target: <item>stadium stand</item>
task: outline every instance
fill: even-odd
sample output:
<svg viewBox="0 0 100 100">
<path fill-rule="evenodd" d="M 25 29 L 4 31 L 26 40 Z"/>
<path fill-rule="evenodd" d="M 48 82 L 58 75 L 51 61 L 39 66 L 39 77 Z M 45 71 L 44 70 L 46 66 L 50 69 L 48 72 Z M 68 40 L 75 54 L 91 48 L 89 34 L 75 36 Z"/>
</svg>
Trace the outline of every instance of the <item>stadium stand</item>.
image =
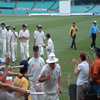
<svg viewBox="0 0 100 100">
<path fill-rule="evenodd" d="M 40 12 L 43 13 L 52 13 L 50 12 Z"/>
<path fill-rule="evenodd" d="M 0 2 L 0 7 L 4 7 L 2 8 L 6 7 L 7 9 L 7 7 L 14 8 L 15 2 L 9 2 L 11 3 L 4 2 Z"/>
<path fill-rule="evenodd" d="M 30 1 L 26 2 L 28 1 L 20 2 L 22 1 L 18 1 L 17 4 L 17 8 L 32 8 L 34 4 L 34 2 Z"/>
<path fill-rule="evenodd" d="M 53 5 L 54 1 L 48 1 L 42 2 L 38 1 L 40 2 L 36 2 L 36 4 L 35 8 L 39 8 L 48 9 Z"/>
<path fill-rule="evenodd" d="M 2 9 L 1 12 L 1 14 L 12 14 L 13 10 L 6 9 Z"/>
<path fill-rule="evenodd" d="M 40 11 L 31 11 L 33 10 L 29 11 L 28 15 L 29 14 L 34 13 L 40 13 Z"/>
<path fill-rule="evenodd" d="M 92 8 L 94 5 L 82 5 L 80 6 L 71 6 L 71 13 L 84 13 L 88 10 Z"/>
<path fill-rule="evenodd" d="M 89 10 L 88 13 L 100 13 L 100 5 L 95 6 L 92 10 L 91 8 L 90 12 Z"/>
<path fill-rule="evenodd" d="M 15 10 L 13 14 L 26 14 L 27 12 L 27 10 Z"/>
<path fill-rule="evenodd" d="M 58 13 L 58 10 L 57 10 L 59 7 L 59 0 L 57 1 L 53 1 L 55 0 L 49 1 L 50 0 L 42 2 L 40 1 L 15 1 L 17 2 L 13 1 L 9 3 L 1 1 L 0 4 L 1 14 L 24 14 L 39 13 L 49 13 L 53 12 L 54 13 Z M 71 6 L 71 13 L 100 13 L 100 5 L 74 5 L 76 6 Z M 46 9 L 49 11 L 39 11 L 39 9 Z M 28 10 L 25 10 L 25 9 L 29 8 Z M 30 8 L 32 10 L 29 10 Z M 22 8 L 24 9 L 23 11 Z M 35 12 L 34 10 L 35 8 Z"/>
<path fill-rule="evenodd" d="M 59 8 L 59 1 L 58 1 L 52 6 L 51 10 L 57 10 L 55 9 Z"/>
</svg>

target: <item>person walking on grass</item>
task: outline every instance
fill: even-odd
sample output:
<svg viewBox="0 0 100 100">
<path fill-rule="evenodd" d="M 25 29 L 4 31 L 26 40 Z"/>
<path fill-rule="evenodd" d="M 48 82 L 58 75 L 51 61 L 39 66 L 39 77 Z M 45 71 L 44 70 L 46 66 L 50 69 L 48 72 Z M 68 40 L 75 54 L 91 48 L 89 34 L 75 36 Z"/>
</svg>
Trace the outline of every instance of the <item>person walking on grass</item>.
<svg viewBox="0 0 100 100">
<path fill-rule="evenodd" d="M 44 54 L 44 50 L 43 46 L 45 43 L 45 36 L 43 31 L 42 30 L 42 26 L 40 25 L 38 25 L 38 31 L 36 35 L 35 33 L 34 40 L 34 45 L 38 45 L 39 49 L 39 57 L 40 55 L 43 59 Z"/>
<path fill-rule="evenodd" d="M 29 77 L 30 89 L 32 92 L 43 92 L 43 84 L 39 82 L 38 81 L 38 77 L 40 73 L 40 72 L 45 64 L 44 59 L 39 56 L 39 47 L 36 45 L 34 45 L 33 48 L 33 52 L 34 54 L 32 58 L 28 61 L 29 65 L 28 69 L 28 73 L 33 75 L 33 77 Z M 43 97 L 43 95 L 31 95 L 31 100 L 44 100 Z"/>
<path fill-rule="evenodd" d="M 22 25 L 22 30 L 20 30 L 19 35 L 20 42 L 21 56 L 21 60 L 26 60 L 27 54 L 27 42 L 29 38 L 29 31 L 26 29 L 27 25 L 25 24 Z"/>
<path fill-rule="evenodd" d="M 75 38 L 76 40 L 76 31 L 78 31 L 78 28 L 76 27 L 75 22 L 73 22 L 73 26 L 71 26 L 69 34 L 72 38 L 72 42 L 71 47 L 72 49 L 74 45 L 74 49 L 77 50 L 76 45 Z"/>
<path fill-rule="evenodd" d="M 59 59 L 55 57 L 55 54 L 50 54 L 48 59 L 46 61 L 47 63 L 42 69 L 39 76 L 39 80 L 37 81 L 42 82 L 44 82 L 44 87 L 45 93 L 44 100 L 59 100 L 59 93 L 63 92 L 62 91 L 61 84 L 61 68 L 59 64 L 57 64 L 58 60 Z"/>
<path fill-rule="evenodd" d="M 11 46 L 12 56 L 12 62 L 14 63 L 17 59 L 17 43 L 18 33 L 16 31 L 16 27 L 13 27 L 13 29 L 10 42 L 11 42 Z"/>
<path fill-rule="evenodd" d="M 93 25 L 91 26 L 90 35 L 90 39 L 92 36 L 92 42 L 90 48 L 93 49 L 93 45 L 95 50 L 96 45 L 95 40 L 96 42 L 96 35 L 97 31 L 99 34 L 100 32 L 96 24 L 98 23 L 95 21 L 93 21 Z"/>
</svg>

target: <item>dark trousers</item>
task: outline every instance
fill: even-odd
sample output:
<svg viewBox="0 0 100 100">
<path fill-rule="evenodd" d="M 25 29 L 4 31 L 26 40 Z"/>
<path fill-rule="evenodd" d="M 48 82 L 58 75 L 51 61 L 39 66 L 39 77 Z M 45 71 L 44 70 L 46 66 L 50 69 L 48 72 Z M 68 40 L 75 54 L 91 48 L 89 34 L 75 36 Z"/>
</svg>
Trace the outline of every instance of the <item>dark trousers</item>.
<svg viewBox="0 0 100 100">
<path fill-rule="evenodd" d="M 92 84 L 91 87 L 90 94 L 97 94 L 97 96 L 100 96 L 100 84 Z"/>
<path fill-rule="evenodd" d="M 95 46 L 93 47 L 95 48 L 96 47 L 96 43 L 95 42 L 96 38 L 96 34 L 92 34 L 92 40 L 91 47 Z"/>
<path fill-rule="evenodd" d="M 75 44 L 76 35 L 72 36 L 72 43 L 71 47 L 73 48 L 73 44 L 75 49 L 76 49 L 76 42 Z"/>
</svg>

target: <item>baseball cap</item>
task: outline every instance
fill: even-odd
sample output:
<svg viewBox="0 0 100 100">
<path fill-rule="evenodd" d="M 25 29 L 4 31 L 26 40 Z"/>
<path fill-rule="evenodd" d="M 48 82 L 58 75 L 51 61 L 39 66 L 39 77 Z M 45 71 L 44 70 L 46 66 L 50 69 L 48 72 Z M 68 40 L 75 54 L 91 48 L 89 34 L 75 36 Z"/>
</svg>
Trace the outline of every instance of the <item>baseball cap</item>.
<svg viewBox="0 0 100 100">
<path fill-rule="evenodd" d="M 35 51 L 39 50 L 39 48 L 36 44 L 35 46 L 34 44 L 33 49 Z"/>
<path fill-rule="evenodd" d="M 50 38 L 50 34 L 48 33 L 47 32 L 47 37 Z"/>
<path fill-rule="evenodd" d="M 41 25 L 37 25 L 39 26 L 37 27 L 42 29 L 42 26 Z"/>
<path fill-rule="evenodd" d="M 20 65 L 24 65 L 24 67 L 22 68 L 20 68 L 20 73 L 23 73 L 27 71 L 29 65 L 27 61 L 26 60 L 22 60 L 20 63 Z"/>
<path fill-rule="evenodd" d="M 8 26 L 10 29 L 10 25 L 6 25 L 6 29 Z"/>
<path fill-rule="evenodd" d="M 29 65 L 27 61 L 26 60 L 22 60 L 20 63 L 20 65 L 24 65 L 24 67 L 28 67 Z"/>
<path fill-rule="evenodd" d="M 100 55 L 100 47 L 96 47 L 94 50 L 94 52 L 96 52 L 99 57 Z"/>
<path fill-rule="evenodd" d="M 5 26 L 5 23 L 3 22 L 0 24 Z"/>
<path fill-rule="evenodd" d="M 93 23 L 97 23 L 97 21 L 93 21 Z"/>
<path fill-rule="evenodd" d="M 27 24 L 23 24 L 22 27 L 27 27 Z"/>
<path fill-rule="evenodd" d="M 72 23 L 75 24 L 75 22 Z"/>
<path fill-rule="evenodd" d="M 13 29 L 16 29 L 15 25 L 14 27 L 13 25 Z"/>
<path fill-rule="evenodd" d="M 35 26 L 38 28 L 38 25 Z"/>
</svg>

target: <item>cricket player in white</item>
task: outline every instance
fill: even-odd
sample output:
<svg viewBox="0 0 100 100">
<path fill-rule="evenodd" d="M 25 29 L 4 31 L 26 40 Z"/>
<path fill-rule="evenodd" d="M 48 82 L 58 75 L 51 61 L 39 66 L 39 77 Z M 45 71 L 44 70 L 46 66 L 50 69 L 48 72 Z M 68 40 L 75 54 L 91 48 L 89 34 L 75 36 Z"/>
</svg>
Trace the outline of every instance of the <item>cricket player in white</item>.
<svg viewBox="0 0 100 100">
<path fill-rule="evenodd" d="M 0 27 L 0 50 L 1 50 L 2 38 L 2 34 L 1 29 L 3 28 Z M 2 22 L 0 22 L 0 26 L 1 25 Z"/>
<path fill-rule="evenodd" d="M 1 23 L 0 33 L 1 35 L 0 34 L 1 38 L 1 44 L 2 54 L 2 58 L 5 59 L 6 49 L 6 43 L 7 35 L 7 31 L 5 27 L 5 23 Z"/>
<path fill-rule="evenodd" d="M 8 25 L 6 25 L 7 33 L 7 42 L 6 40 L 7 47 L 6 45 L 7 49 L 7 53 L 11 56 L 11 47 L 10 40 L 12 32 L 11 33 L 10 26 Z"/>
<path fill-rule="evenodd" d="M 17 43 L 18 33 L 16 31 L 16 27 L 13 27 L 13 31 L 11 36 L 11 40 L 9 41 L 11 41 L 11 45 L 12 57 L 12 62 L 14 63 L 17 59 Z"/>
<path fill-rule="evenodd" d="M 47 36 L 47 40 L 48 40 L 46 48 L 47 52 L 47 53 L 48 58 L 50 54 L 53 53 L 54 53 L 54 46 L 53 42 L 50 37 L 50 34 L 48 32 Z"/>
<path fill-rule="evenodd" d="M 36 45 L 33 46 L 33 50 L 34 56 L 29 60 L 28 64 L 29 62 L 28 73 L 33 75 L 33 77 L 29 77 L 30 89 L 32 92 L 43 92 L 43 84 L 38 82 L 38 78 L 41 70 L 45 64 L 44 60 L 42 59 L 44 58 L 39 57 L 38 52 L 39 54 L 39 47 Z M 31 100 L 44 100 L 43 97 L 43 95 L 31 95 Z"/>
<path fill-rule="evenodd" d="M 48 59 L 46 61 L 48 64 L 45 65 L 41 71 L 39 77 L 39 82 L 44 82 L 45 94 L 44 100 L 59 100 L 59 91 L 61 93 L 62 92 L 61 83 L 61 70 L 60 65 L 56 63 L 58 61 L 57 57 L 56 59 L 54 54 L 50 54 Z"/>
<path fill-rule="evenodd" d="M 27 62 L 30 58 L 29 49 L 30 38 L 30 34 L 28 28 L 27 30 L 27 25 L 25 24 L 26 25 L 26 29 L 29 39 L 27 39 L 27 52 L 26 57 L 27 55 Z"/>
<path fill-rule="evenodd" d="M 36 45 L 35 40 L 36 34 L 38 34 L 38 25 L 36 25 L 36 30 L 35 30 L 33 35 L 34 39 L 34 45 Z"/>
<path fill-rule="evenodd" d="M 27 52 L 27 40 L 29 39 L 29 35 L 27 30 L 26 29 L 27 25 L 26 27 L 26 24 L 23 24 L 22 26 L 22 30 L 20 30 L 19 35 L 20 42 L 21 54 L 21 60 L 26 60 Z"/>
<path fill-rule="evenodd" d="M 38 32 L 39 33 L 35 34 L 34 40 L 34 44 L 37 45 L 38 45 L 39 49 L 39 54 L 42 58 L 44 54 L 44 50 L 42 45 L 45 44 L 45 36 L 43 31 L 42 30 L 42 26 L 40 25 L 38 25 Z"/>
</svg>

